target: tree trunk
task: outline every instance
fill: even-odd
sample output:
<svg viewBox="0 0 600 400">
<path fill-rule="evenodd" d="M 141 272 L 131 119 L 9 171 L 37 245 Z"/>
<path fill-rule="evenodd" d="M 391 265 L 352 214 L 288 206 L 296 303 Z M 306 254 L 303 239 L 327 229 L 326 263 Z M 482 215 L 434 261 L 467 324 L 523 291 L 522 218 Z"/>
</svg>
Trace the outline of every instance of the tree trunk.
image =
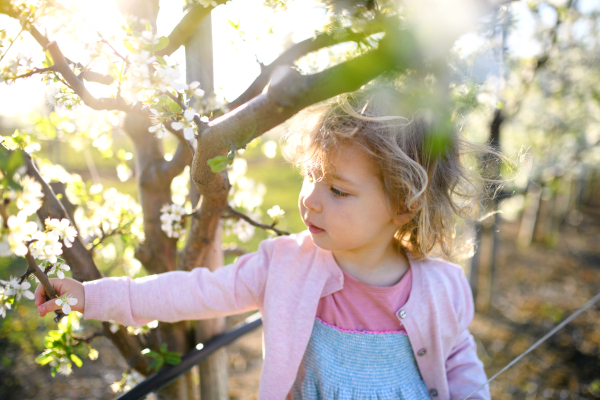
<svg viewBox="0 0 600 400">
<path fill-rule="evenodd" d="M 211 97 L 214 92 L 212 34 L 212 27 L 210 14 L 202 22 L 186 43 L 186 74 L 187 82 L 200 81 L 200 87 L 205 93 L 205 97 Z M 227 356 L 226 349 L 221 349 L 211 356 L 199 366 L 200 382 L 200 400 L 225 400 L 229 398 L 228 391 Z M 216 319 L 197 321 L 195 325 L 196 331 L 195 338 L 197 343 L 202 343 L 225 330 L 225 318 L 216 318 Z M 223 266 L 223 253 L 221 249 L 221 230 L 219 226 L 211 244 L 202 266 L 213 270 Z M 199 198 L 195 185 L 190 180 L 190 193 L 193 206 L 197 205 Z"/>
</svg>

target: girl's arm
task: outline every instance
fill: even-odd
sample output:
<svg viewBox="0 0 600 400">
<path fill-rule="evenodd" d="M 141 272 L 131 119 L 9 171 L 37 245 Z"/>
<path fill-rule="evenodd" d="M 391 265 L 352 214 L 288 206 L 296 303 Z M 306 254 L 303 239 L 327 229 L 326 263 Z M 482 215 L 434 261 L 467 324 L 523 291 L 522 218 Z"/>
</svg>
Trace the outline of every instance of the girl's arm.
<svg viewBox="0 0 600 400">
<path fill-rule="evenodd" d="M 458 313 L 460 333 L 446 361 L 446 369 L 450 398 L 453 400 L 462 400 L 487 381 L 487 377 L 482 363 L 477 356 L 477 347 L 473 337 L 470 333 L 468 329 L 474 315 L 474 306 L 472 293 L 468 282 L 465 276 L 461 273 L 460 283 L 462 295 L 462 310 Z M 472 395 L 469 399 L 482 399 L 486 400 L 490 399 L 489 386 L 486 385 L 476 393 Z"/>
<path fill-rule="evenodd" d="M 213 272 L 205 268 L 196 268 L 190 272 L 178 271 L 163 273 L 133 280 L 129 277 L 113 278 L 106 278 L 82 284 L 76 281 L 72 288 L 68 284 L 64 293 L 77 297 L 82 309 L 72 308 L 77 311 L 83 311 L 85 319 L 112 320 L 125 326 L 140 326 L 154 320 L 169 322 L 203 319 L 234 314 L 261 308 L 262 304 L 272 241 L 268 240 L 263 242 L 257 252 L 241 256 L 236 263 L 220 268 Z M 41 315 L 59 308 L 53 299 L 43 304 Z M 36 304 L 42 301 L 43 290 L 40 285 L 36 291 Z M 59 283 L 57 279 L 50 281 L 56 289 Z M 80 287 L 84 293 L 78 292 Z"/>
</svg>

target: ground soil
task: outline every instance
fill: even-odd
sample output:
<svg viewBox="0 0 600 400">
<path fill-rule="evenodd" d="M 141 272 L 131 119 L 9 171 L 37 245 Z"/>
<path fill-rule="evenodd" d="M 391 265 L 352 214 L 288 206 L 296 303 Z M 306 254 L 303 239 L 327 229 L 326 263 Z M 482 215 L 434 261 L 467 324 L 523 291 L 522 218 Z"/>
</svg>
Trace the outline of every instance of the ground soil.
<svg viewBox="0 0 600 400">
<path fill-rule="evenodd" d="M 581 222 L 575 226 L 564 223 L 561 227 L 558 243 L 552 247 L 536 242 L 526 249 L 518 250 L 514 242 L 519 223 L 501 223 L 500 232 L 501 244 L 489 307 L 485 301 L 477 301 L 480 307 L 470 328 L 478 344 L 479 354 L 490 377 L 547 332 L 600 291 L 600 211 L 596 208 L 583 209 Z M 596 304 L 536 350 L 491 383 L 490 387 L 493 399 L 600 399 L 600 305 Z M 71 376 L 51 378 L 48 369 L 37 367 L 32 359 L 23 358 L 11 368 L 0 373 L 0 399 L 38 400 L 111 399 L 115 397 L 108 385 L 119 379 L 126 368 L 124 360 L 108 340 L 101 338 L 94 344 L 100 351 L 100 358 L 96 361 L 85 360 L 83 368 L 76 368 Z M 256 399 L 262 364 L 262 329 L 257 329 L 228 347 L 230 399 L 243 400 Z M 3 357 L 19 360 L 19 350 L 0 342 L 0 351 Z M 229 317 L 229 327 L 238 322 L 242 317 Z"/>
</svg>

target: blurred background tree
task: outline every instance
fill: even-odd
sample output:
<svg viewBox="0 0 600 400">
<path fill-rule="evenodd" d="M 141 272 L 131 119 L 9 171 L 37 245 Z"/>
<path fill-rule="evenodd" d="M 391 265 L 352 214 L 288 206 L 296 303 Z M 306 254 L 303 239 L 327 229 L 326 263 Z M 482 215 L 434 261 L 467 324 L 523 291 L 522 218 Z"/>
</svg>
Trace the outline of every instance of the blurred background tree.
<svg viewBox="0 0 600 400">
<path fill-rule="evenodd" d="M 598 107 L 598 6 L 591 0 L 543 2 L 395 1 L 196 1 L 180 2 L 132 0 L 98 4 L 90 1 L 1 1 L 0 53 L 2 159 L 2 257 L 0 263 L 0 312 L 4 318 L 0 335 L 0 346 L 20 345 L 23 359 L 49 366 L 53 374 L 69 374 L 85 360 L 112 355 L 109 347 L 93 347 L 105 336 L 126 360 L 125 374 L 112 385 L 115 391 L 125 390 L 164 363 L 171 363 L 225 328 L 226 319 L 172 324 L 156 323 L 134 329 L 108 323 L 80 322 L 73 312 L 58 325 L 49 319 L 39 319 L 28 299 L 32 280 L 62 273 L 84 281 L 106 276 L 138 276 L 203 266 L 214 269 L 233 260 L 271 235 L 304 230 L 295 205 L 301 178 L 290 168 L 283 168 L 277 140 L 291 117 L 303 108 L 372 82 L 394 85 L 408 96 L 406 115 L 419 108 L 432 108 L 446 121 L 439 133 L 441 144 L 453 124 L 472 140 L 491 144 L 515 160 L 524 146 L 528 156 L 516 175 L 491 158 L 473 163 L 492 179 L 500 173 L 509 180 L 502 186 L 491 184 L 488 191 L 500 193 L 497 200 L 485 202 L 481 215 L 491 215 L 469 232 L 477 246 L 475 256 L 465 262 L 480 311 L 504 309 L 505 299 L 495 282 L 501 262 L 499 232 L 503 224 L 519 220 L 515 243 L 523 250 L 535 243 L 557 246 L 562 221 L 577 225 L 583 218 L 580 204 L 596 205 L 600 129 Z M 222 351 L 160 393 L 164 398 L 228 398 L 226 352 Z M 9 374 L 18 357 L 12 349 L 2 356 L 6 396 L 28 381 Z M 542 318 L 562 319 L 562 309 L 545 306 Z M 585 393 L 600 393 L 600 381 L 590 380 Z M 598 352 L 599 339 L 587 352 Z"/>
</svg>

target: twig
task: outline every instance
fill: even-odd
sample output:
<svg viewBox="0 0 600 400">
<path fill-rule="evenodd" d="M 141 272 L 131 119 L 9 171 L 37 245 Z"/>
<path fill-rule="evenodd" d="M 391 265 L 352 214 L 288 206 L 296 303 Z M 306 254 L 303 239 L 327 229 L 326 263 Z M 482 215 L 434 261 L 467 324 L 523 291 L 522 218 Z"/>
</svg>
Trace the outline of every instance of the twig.
<svg viewBox="0 0 600 400">
<path fill-rule="evenodd" d="M 109 46 L 114 53 L 125 62 L 129 64 L 130 62 L 127 58 L 123 56 L 102 36 L 100 32 L 97 32 L 102 42 Z"/>
<path fill-rule="evenodd" d="M 14 80 L 24 78 L 26 78 L 33 75 L 38 73 L 42 73 L 50 71 L 56 71 L 54 64 L 53 66 L 46 68 L 35 68 L 31 71 L 22 75 L 17 76 L 12 79 Z"/>
<path fill-rule="evenodd" d="M 88 344 L 95 338 L 100 336 L 104 336 L 104 332 L 102 331 L 98 331 L 86 337 L 81 338 L 75 337 L 74 337 L 71 339 L 78 342 L 76 343 L 73 344 L 76 345 L 77 345 L 81 343 L 82 342 L 84 342 Z"/>
<path fill-rule="evenodd" d="M 279 236 L 286 235 L 290 235 L 290 233 L 286 231 L 280 230 L 274 227 L 275 223 L 272 225 L 268 225 L 257 222 L 252 219 L 243 213 L 236 210 L 230 206 L 228 206 L 227 211 L 229 214 L 222 217 L 223 218 L 229 218 L 242 219 L 252 225 L 266 230 L 271 230 L 275 232 Z"/>
<path fill-rule="evenodd" d="M 56 292 L 54 288 L 50 283 L 47 275 L 40 269 L 29 250 L 25 256 L 28 266 L 28 271 L 31 271 L 38 279 L 44 288 L 47 295 L 50 299 L 58 297 Z"/>
<path fill-rule="evenodd" d="M 11 42 L 7 49 L 4 52 L 0 58 L 0 62 L 1 62 L 9 51 L 12 46 L 17 40 L 18 38 L 25 29 L 25 28 L 23 25 L 21 29 L 19 32 Z"/>
</svg>

